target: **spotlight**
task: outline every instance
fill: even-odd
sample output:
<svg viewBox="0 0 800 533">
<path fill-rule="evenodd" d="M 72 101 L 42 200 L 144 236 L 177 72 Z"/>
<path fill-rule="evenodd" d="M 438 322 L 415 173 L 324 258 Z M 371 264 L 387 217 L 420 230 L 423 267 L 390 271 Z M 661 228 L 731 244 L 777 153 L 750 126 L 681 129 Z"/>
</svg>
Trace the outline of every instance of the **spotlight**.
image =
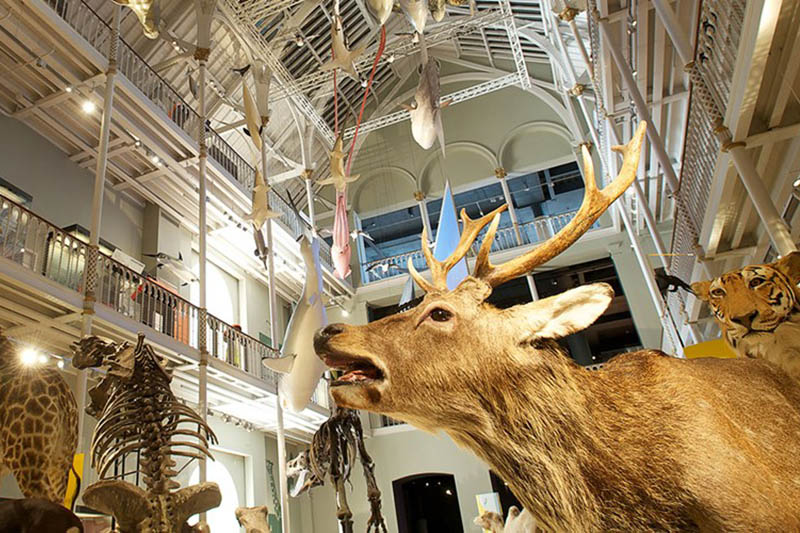
<svg viewBox="0 0 800 533">
<path fill-rule="evenodd" d="M 88 99 L 84 101 L 82 105 L 82 109 L 85 113 L 89 114 L 93 113 L 96 109 L 96 105 L 92 101 Z"/>
<path fill-rule="evenodd" d="M 297 36 L 294 41 L 296 46 L 299 48 L 304 46 L 305 43 L 303 38 L 301 36 Z"/>
<path fill-rule="evenodd" d="M 342 315 L 345 317 L 349 317 L 350 313 L 347 310 L 343 309 L 342 311 Z"/>
<path fill-rule="evenodd" d="M 450 489 L 446 489 L 445 492 L 448 496 L 452 495 L 452 491 Z"/>
<path fill-rule="evenodd" d="M 795 188 L 800 188 L 800 177 L 799 177 L 793 182 L 792 186 Z"/>
<path fill-rule="evenodd" d="M 368 84 L 368 80 L 367 79 L 363 79 L 361 82 L 361 86 L 362 88 L 366 88 Z"/>
<path fill-rule="evenodd" d="M 142 143 L 140 139 L 136 139 L 134 143 L 134 145 L 136 148 L 140 148 L 142 145 Z"/>
<path fill-rule="evenodd" d="M 151 155 L 151 161 L 157 166 L 161 166 L 162 162 L 160 159 L 157 155 L 153 155 L 152 157 Z"/>
<path fill-rule="evenodd" d="M 395 57 L 394 54 L 390 54 L 386 59 L 387 63 L 391 64 L 395 61 Z"/>
<path fill-rule="evenodd" d="M 57 362 L 57 366 L 58 368 L 63 370 L 65 366 L 65 364 L 63 360 L 59 359 Z"/>
<path fill-rule="evenodd" d="M 70 93 L 74 90 L 73 89 L 71 86 L 68 86 L 65 88 L 65 92 Z"/>
<path fill-rule="evenodd" d="M 38 357 L 38 363 L 41 364 L 46 364 L 48 361 L 48 357 L 45 355 L 44 354 L 40 354 Z"/>
<path fill-rule="evenodd" d="M 39 360 L 40 355 L 38 351 L 32 348 L 27 348 L 20 353 L 21 362 L 26 366 L 31 366 L 36 365 Z"/>
</svg>

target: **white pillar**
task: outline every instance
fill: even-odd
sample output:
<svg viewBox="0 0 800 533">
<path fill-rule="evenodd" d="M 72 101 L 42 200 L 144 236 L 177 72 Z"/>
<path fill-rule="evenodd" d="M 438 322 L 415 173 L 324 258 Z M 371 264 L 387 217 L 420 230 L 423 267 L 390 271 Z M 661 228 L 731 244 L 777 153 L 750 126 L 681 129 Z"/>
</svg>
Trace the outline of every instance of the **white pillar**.
<svg viewBox="0 0 800 533">
<path fill-rule="evenodd" d="M 312 230 L 312 234 L 316 234 L 316 222 L 312 175 L 314 170 L 310 168 L 306 168 L 303 174 L 305 183 L 309 218 L 309 222 Z"/>
<path fill-rule="evenodd" d="M 507 174 L 503 167 L 499 167 L 494 170 L 496 176 L 500 181 L 504 196 L 508 209 L 518 246 L 522 246 L 524 243 L 513 200 L 506 178 Z M 532 274 L 528 273 L 526 278 L 531 296 L 533 301 L 539 300 L 539 297 Z"/>
<path fill-rule="evenodd" d="M 109 44 L 108 60 L 101 127 L 94 184 L 90 230 L 90 242 L 85 265 L 86 275 L 81 333 L 82 337 L 91 334 L 94 311 L 97 274 L 97 261 L 99 253 L 100 230 L 107 166 L 109 140 L 113 109 L 121 14 L 121 6 L 115 6 L 111 38 Z M 80 369 L 77 376 L 76 401 L 78 408 L 78 451 L 83 454 L 87 451 L 83 444 L 88 374 L 87 369 Z M 79 476 L 83 479 L 83 472 L 79 472 Z"/>
<path fill-rule="evenodd" d="M 200 354 L 199 371 L 199 403 L 200 415 L 203 421 L 207 421 L 208 409 L 208 399 L 207 395 L 208 379 L 207 371 L 209 355 L 207 341 L 207 228 L 207 156 L 206 133 L 206 74 L 207 60 L 210 52 L 208 48 L 197 48 L 194 54 L 199 63 L 198 86 L 198 113 L 199 117 L 198 132 L 199 158 L 198 162 L 199 176 L 198 196 L 199 208 L 198 240 L 199 250 L 198 286 L 199 292 L 198 342 Z M 207 481 L 207 464 L 206 457 L 201 457 L 199 464 L 199 479 L 201 483 Z M 200 513 L 200 523 L 204 525 L 206 518 L 206 513 Z"/>
<path fill-rule="evenodd" d="M 426 201 L 426 197 L 424 192 L 420 190 L 414 192 L 414 198 L 417 202 L 419 208 L 423 226 L 429 239 L 433 239 L 433 235 L 432 230 L 430 223 L 430 219 Z"/>
<path fill-rule="evenodd" d="M 290 522 L 288 501 L 287 457 L 285 439 L 283 410 L 280 397 L 280 391 L 278 387 L 276 399 L 276 411 L 279 483 L 282 533 L 290 533 L 289 522 Z M 280 344 L 277 338 L 279 331 L 277 319 L 277 305 L 276 282 L 274 256 L 273 219 L 268 219 L 266 223 L 269 279 L 268 279 L 270 326 L 270 336 L 272 347 L 277 350 Z M 263 130 L 261 148 L 261 156 L 262 172 L 265 182 L 269 183 L 267 168 L 267 144 L 266 131 L 267 117 L 262 117 Z M 306 177 L 306 181 L 309 188 L 310 177 Z M 267 205 L 269 208 L 269 196 L 267 196 Z"/>
</svg>

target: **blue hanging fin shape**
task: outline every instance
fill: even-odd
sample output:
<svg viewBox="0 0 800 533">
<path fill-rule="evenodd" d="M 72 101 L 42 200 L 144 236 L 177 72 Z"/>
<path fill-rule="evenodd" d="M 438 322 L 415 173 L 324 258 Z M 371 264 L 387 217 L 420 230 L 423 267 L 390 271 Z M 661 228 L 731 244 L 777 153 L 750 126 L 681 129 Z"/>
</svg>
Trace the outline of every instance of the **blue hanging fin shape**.
<svg viewBox="0 0 800 533">
<path fill-rule="evenodd" d="M 457 248 L 460 238 L 460 232 L 455 204 L 450 185 L 448 180 L 445 187 L 434 248 L 434 257 L 440 261 L 445 260 Z M 455 289 L 468 275 L 466 256 L 450 270 L 447 277 L 447 285 L 449 290 Z"/>
</svg>

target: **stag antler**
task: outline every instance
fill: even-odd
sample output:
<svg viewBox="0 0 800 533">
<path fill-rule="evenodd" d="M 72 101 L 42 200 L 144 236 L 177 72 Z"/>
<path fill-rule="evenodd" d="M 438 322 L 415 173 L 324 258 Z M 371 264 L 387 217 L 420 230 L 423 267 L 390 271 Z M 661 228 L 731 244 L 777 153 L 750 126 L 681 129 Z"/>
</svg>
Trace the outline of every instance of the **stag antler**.
<svg viewBox="0 0 800 533">
<path fill-rule="evenodd" d="M 428 293 L 436 290 L 447 291 L 447 274 L 467 253 L 480 232 L 486 225 L 496 217 L 499 221 L 499 214 L 508 208 L 505 204 L 485 216 L 474 220 L 469 218 L 465 209 L 461 210 L 461 219 L 463 228 L 459 243 L 451 255 L 443 261 L 438 261 L 434 256 L 429 246 L 427 233 L 424 228 L 421 239 L 422 250 L 431 271 L 432 282 L 429 282 L 417 272 L 410 257 L 407 263 L 407 269 L 419 286 Z"/>
<path fill-rule="evenodd" d="M 431 271 L 433 283 L 427 282 L 413 267 L 411 260 L 407 263 L 409 271 L 417 283 L 427 292 L 435 290 L 447 290 L 446 284 L 447 272 L 465 255 L 483 227 L 492 220 L 477 257 L 473 277 L 484 281 L 491 287 L 495 287 L 507 281 L 524 275 L 558 255 L 580 238 L 627 188 L 635 178 L 647 124 L 642 120 L 628 145 L 611 147 L 615 151 L 623 154 L 622 168 L 614 180 L 601 190 L 597 188 L 591 156 L 587 147 L 582 145 L 585 191 L 582 205 L 572 220 L 555 235 L 540 245 L 526 253 L 500 265 L 492 265 L 489 259 L 491 248 L 500 220 L 500 212 L 505 209 L 505 205 L 486 216 L 474 221 L 469 219 L 463 209 L 461 215 L 464 228 L 458 247 L 449 258 L 442 262 L 435 259 L 427 245 L 427 236 L 423 230 L 422 248 Z"/>
</svg>

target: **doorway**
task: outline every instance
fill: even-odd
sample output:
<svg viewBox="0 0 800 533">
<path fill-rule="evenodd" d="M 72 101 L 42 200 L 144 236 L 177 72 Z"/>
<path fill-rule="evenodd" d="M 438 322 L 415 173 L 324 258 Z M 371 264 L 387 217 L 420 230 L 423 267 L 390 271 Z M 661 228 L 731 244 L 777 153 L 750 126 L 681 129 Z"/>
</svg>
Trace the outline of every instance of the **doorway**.
<svg viewBox="0 0 800 533">
<path fill-rule="evenodd" d="M 464 533 L 454 476 L 449 474 L 433 474 L 427 473 L 410 476 L 393 481 L 393 486 L 399 533 Z"/>
</svg>

